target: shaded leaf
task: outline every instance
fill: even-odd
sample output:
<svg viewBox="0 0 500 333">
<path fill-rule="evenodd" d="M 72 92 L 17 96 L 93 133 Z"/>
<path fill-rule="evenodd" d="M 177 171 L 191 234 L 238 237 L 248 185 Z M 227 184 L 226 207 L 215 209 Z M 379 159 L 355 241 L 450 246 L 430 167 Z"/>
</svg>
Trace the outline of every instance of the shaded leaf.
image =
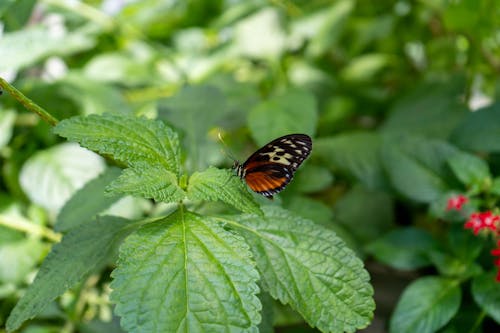
<svg viewBox="0 0 500 333">
<path fill-rule="evenodd" d="M 468 150 L 486 152 L 500 152 L 500 140 L 497 139 L 500 132 L 500 104 L 498 102 L 490 106 L 477 110 L 474 112 L 469 112 L 455 129 L 452 134 L 451 139 L 452 142 L 461 148 Z"/>
<path fill-rule="evenodd" d="M 66 231 L 83 223 L 91 220 L 98 214 L 120 199 L 120 196 L 108 196 L 104 195 L 104 190 L 112 181 L 118 177 L 121 171 L 119 168 L 112 167 L 106 169 L 102 174 L 87 183 L 70 198 L 62 208 L 57 217 L 55 226 L 55 230 L 60 231 Z"/>
<path fill-rule="evenodd" d="M 416 269 L 421 267 L 428 266 L 430 262 L 427 256 L 427 252 L 436 248 L 437 245 L 429 234 L 421 230 L 411 227 L 397 229 L 389 233 L 366 246 L 366 251 L 374 256 L 377 260 L 397 269 L 404 270 Z"/>
<path fill-rule="evenodd" d="M 444 84 L 440 82 L 426 82 L 418 84 L 415 88 L 396 102 L 389 115 L 382 127 L 383 133 L 402 134 L 406 135 L 410 134 L 443 139 L 447 139 L 455 128 L 467 114 L 467 109 L 460 97 L 464 90 L 465 80 L 458 79 Z"/>
<path fill-rule="evenodd" d="M 202 172 L 196 172 L 190 177 L 187 192 L 188 198 L 193 200 L 222 201 L 244 212 L 257 214 L 261 215 L 262 213 L 258 205 L 245 187 L 242 181 L 229 170 L 223 170 L 212 167 Z"/>
<path fill-rule="evenodd" d="M 500 292 L 499 285 L 495 278 L 496 278 L 496 273 L 485 273 L 475 277 L 472 281 L 472 294 L 475 301 L 482 309 L 498 323 L 500 323 Z"/>
<path fill-rule="evenodd" d="M 450 187 L 451 175 L 446 163 L 449 158 L 458 152 L 455 147 L 443 141 L 435 140 L 429 140 L 424 138 L 404 136 L 406 137 L 388 137 L 382 148 L 382 159 L 384 167 L 387 172 L 393 186 L 401 193 L 415 201 L 428 202 L 436 200 L 447 192 Z"/>
<path fill-rule="evenodd" d="M 298 133 L 302 133 L 314 136 L 317 119 L 317 104 L 316 100 L 312 94 L 305 91 L 292 89 L 281 95 L 262 102 L 253 108 L 248 115 L 248 123 L 252 136 L 259 145 L 263 145 L 276 138 L 287 134 Z"/>
<path fill-rule="evenodd" d="M 222 331 L 239 332 L 257 332 L 257 325 L 261 319 L 259 313 L 261 306 L 256 295 L 259 289 L 256 283 L 259 277 L 252 261 L 248 245 L 238 236 L 225 230 L 221 224 L 209 218 L 201 217 L 181 210 L 170 216 L 146 225 L 126 239 L 121 247 L 118 267 L 112 274 L 112 301 L 116 303 L 116 312 L 122 317 L 121 324 L 128 332 L 173 332 L 177 331 L 194 332 Z"/>
<path fill-rule="evenodd" d="M 391 318 L 390 325 L 390 333 L 410 332 L 421 333 L 430 333 L 435 332 L 448 323 L 458 310 L 461 298 L 461 290 L 457 281 L 438 277 L 425 277 L 417 280 L 405 289 L 401 297 Z"/>
<path fill-rule="evenodd" d="M 359 132 L 357 133 L 350 133 L 332 137 L 321 138 L 315 141 L 313 154 L 320 157 L 330 168 L 339 169 L 353 176 L 371 189 L 387 188 L 387 180 L 382 167 L 379 151 L 382 145 L 382 139 L 378 134 L 367 132 Z"/>
<path fill-rule="evenodd" d="M 466 185 L 470 186 L 474 185 L 479 186 L 483 185 L 486 180 L 491 177 L 490 171 L 488 165 L 485 161 L 478 157 L 467 153 L 459 152 L 461 153 L 454 154 L 448 161 L 449 164 L 454 173 L 461 182 Z"/>
<path fill-rule="evenodd" d="M 264 208 L 265 218 L 261 218 L 254 215 L 234 216 L 235 222 L 230 223 L 245 237 L 250 245 L 262 278 L 262 287 L 275 298 L 286 304 L 290 304 L 295 310 L 301 314 L 310 325 L 326 332 L 353 332 L 368 325 L 372 319 L 375 306 L 373 299 L 373 290 L 369 282 L 369 274 L 363 269 L 363 264 L 335 233 L 312 222 L 298 217 L 280 208 L 269 206 Z"/>
<path fill-rule="evenodd" d="M 41 311 L 55 298 L 85 278 L 108 259 L 108 255 L 116 245 L 130 229 L 126 229 L 129 225 L 125 219 L 113 217 L 101 217 L 71 230 L 65 235 L 60 243 L 55 244 L 43 263 L 34 281 L 12 311 L 7 321 L 7 329 L 10 333 L 20 327 L 23 322 L 34 317 Z"/>
</svg>

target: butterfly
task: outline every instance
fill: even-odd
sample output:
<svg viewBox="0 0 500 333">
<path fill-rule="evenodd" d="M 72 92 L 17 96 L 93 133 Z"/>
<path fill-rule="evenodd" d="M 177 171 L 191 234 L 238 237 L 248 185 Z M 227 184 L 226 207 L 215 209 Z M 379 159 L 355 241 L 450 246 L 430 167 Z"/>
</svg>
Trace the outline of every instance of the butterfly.
<svg viewBox="0 0 500 333">
<path fill-rule="evenodd" d="M 239 177 L 244 180 L 253 191 L 266 197 L 272 199 L 273 195 L 283 190 L 292 179 L 295 172 L 301 164 L 309 155 L 312 149 L 312 140 L 307 134 L 290 134 L 278 138 L 270 142 L 259 149 L 254 153 L 241 165 L 236 159 L 233 168 Z"/>
</svg>

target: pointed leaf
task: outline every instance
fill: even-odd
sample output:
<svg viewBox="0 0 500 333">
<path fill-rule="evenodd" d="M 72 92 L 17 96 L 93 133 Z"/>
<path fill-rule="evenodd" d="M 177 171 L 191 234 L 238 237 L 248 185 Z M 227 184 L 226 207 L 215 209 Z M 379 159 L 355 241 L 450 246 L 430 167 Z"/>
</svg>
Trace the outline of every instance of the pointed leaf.
<svg viewBox="0 0 500 333">
<path fill-rule="evenodd" d="M 474 278 L 472 282 L 472 294 L 475 301 L 480 307 L 484 311 L 490 316 L 498 323 L 500 323 L 500 290 L 499 285 L 495 278 L 496 273 L 485 273 Z"/>
<path fill-rule="evenodd" d="M 451 139 L 453 143 L 460 147 L 468 150 L 484 152 L 500 152 L 500 140 L 498 140 L 498 133 L 500 133 L 500 102 L 496 102 L 490 106 L 468 113 L 456 128 L 452 134 Z"/>
<path fill-rule="evenodd" d="M 177 134 L 162 122 L 137 117 L 108 114 L 92 115 L 85 117 L 75 117 L 61 121 L 54 129 L 55 133 L 70 140 L 78 142 L 85 147 L 103 154 L 108 154 L 132 167 L 139 163 L 152 166 L 160 166 L 178 176 L 180 165 L 180 158 L 179 143 Z"/>
<path fill-rule="evenodd" d="M 255 269 L 248 246 L 242 238 L 225 230 L 221 224 L 209 218 L 203 218 L 191 213 L 185 213 L 181 210 L 166 218 L 146 225 L 128 238 L 121 247 L 118 268 L 113 272 L 112 299 L 116 304 L 116 311 L 122 318 L 122 326 L 129 332 L 257 332 L 257 325 L 260 321 L 260 303 L 256 295 L 258 291 L 257 281 L 259 277 Z"/>
<path fill-rule="evenodd" d="M 7 321 L 7 328 L 10 333 L 20 327 L 23 322 L 36 316 L 41 311 L 55 298 L 88 276 L 96 267 L 100 267 L 108 258 L 107 256 L 117 243 L 124 237 L 127 232 L 128 221 L 124 219 L 115 217 L 102 217 L 73 229 L 65 235 L 60 243 L 55 244 L 43 263 L 34 281 L 12 311 Z"/>
<path fill-rule="evenodd" d="M 87 183 L 70 198 L 62 208 L 57 217 L 55 228 L 58 231 L 66 231 L 83 223 L 92 220 L 98 214 L 120 199 L 120 196 L 108 196 L 104 195 L 105 187 L 109 185 L 113 180 L 117 178 L 121 171 L 119 168 L 112 167 L 107 169 L 100 175 Z"/>
<path fill-rule="evenodd" d="M 392 316 L 390 324 L 390 333 L 396 333 L 405 332 L 409 333 L 413 332 L 418 333 L 430 333 L 435 332 L 448 323 L 458 310 L 462 293 L 457 281 L 438 277 L 426 277 L 415 281 L 404 291 L 400 299 Z"/>
<path fill-rule="evenodd" d="M 185 198 L 185 192 L 177 185 L 177 179 L 173 173 L 160 167 L 139 166 L 138 164 L 133 168 L 129 168 L 124 170 L 118 179 L 112 182 L 105 190 L 111 193 L 123 193 L 153 199 L 158 202 L 176 202 Z"/>
<path fill-rule="evenodd" d="M 472 185 L 476 185 L 480 186 L 491 176 L 490 171 L 488 165 L 485 161 L 478 157 L 467 153 L 460 152 L 452 156 L 448 161 L 450 166 L 457 177 L 463 184 L 471 186 Z"/>
<path fill-rule="evenodd" d="M 368 325 L 373 317 L 375 305 L 373 299 L 373 290 L 369 282 L 369 276 L 362 263 L 335 233 L 312 222 L 298 217 L 278 207 L 264 207 L 265 219 L 254 215 L 237 216 L 233 217 L 237 222 L 230 223 L 248 240 L 252 250 L 262 277 L 263 288 L 283 303 L 288 303 L 305 318 L 310 325 L 326 332 L 353 332 Z"/>
<path fill-rule="evenodd" d="M 258 214 L 262 215 L 260 208 L 248 191 L 242 181 L 230 171 L 212 167 L 202 172 L 197 172 L 192 175 L 189 180 L 188 191 L 188 197 L 192 200 L 222 201 L 244 212 Z"/>
<path fill-rule="evenodd" d="M 332 168 L 339 169 L 353 176 L 371 189 L 382 189 L 388 187 L 388 180 L 383 170 L 379 152 L 382 145 L 382 138 L 376 133 L 364 132 L 353 133 L 345 134 L 333 137 L 327 137 L 316 140 L 314 148 L 314 154 L 322 159 L 326 165 Z"/>
<path fill-rule="evenodd" d="M 385 143 L 382 148 L 382 159 L 384 167 L 388 174 L 392 184 L 399 192 L 416 201 L 429 202 L 436 200 L 447 192 L 450 187 L 451 175 L 446 162 L 452 156 L 458 152 L 455 147 L 443 141 L 437 140 L 433 140 L 420 137 L 387 137 Z"/>
</svg>

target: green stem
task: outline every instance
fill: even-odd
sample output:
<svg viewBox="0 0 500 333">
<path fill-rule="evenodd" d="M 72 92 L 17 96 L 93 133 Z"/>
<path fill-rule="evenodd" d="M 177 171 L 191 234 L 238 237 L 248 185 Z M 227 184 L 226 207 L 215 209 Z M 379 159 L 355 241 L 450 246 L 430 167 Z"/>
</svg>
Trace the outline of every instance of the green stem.
<svg viewBox="0 0 500 333">
<path fill-rule="evenodd" d="M 20 219 L 15 219 L 0 215 L 0 225 L 16 230 L 24 232 L 28 234 L 37 235 L 44 237 L 54 242 L 59 242 L 61 239 L 61 234 L 54 232 L 52 229 L 32 223 L 26 220 Z"/>
<path fill-rule="evenodd" d="M 477 319 L 474 324 L 469 331 L 469 333 L 472 333 L 477 332 L 479 327 L 483 321 L 486 315 L 486 313 L 483 309 L 479 315 L 478 315 Z"/>
<path fill-rule="evenodd" d="M 6 81 L 0 76 L 0 88 L 6 91 L 27 109 L 37 114 L 44 120 L 51 125 L 55 126 L 59 121 L 44 109 L 39 106 Z"/>
</svg>

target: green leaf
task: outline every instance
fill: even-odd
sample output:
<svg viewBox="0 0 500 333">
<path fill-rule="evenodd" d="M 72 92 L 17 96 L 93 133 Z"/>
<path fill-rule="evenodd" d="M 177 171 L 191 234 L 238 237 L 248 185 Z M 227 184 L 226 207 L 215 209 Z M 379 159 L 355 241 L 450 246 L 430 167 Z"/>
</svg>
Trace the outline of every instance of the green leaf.
<svg viewBox="0 0 500 333">
<path fill-rule="evenodd" d="M 93 114 L 102 114 L 108 112 L 126 114 L 131 114 L 131 105 L 127 103 L 123 94 L 118 87 L 88 78 L 79 73 L 69 73 L 64 78 L 57 82 L 57 86 L 60 87 L 60 94 L 69 98 L 79 107 L 79 113 L 84 115 Z"/>
<path fill-rule="evenodd" d="M 112 274 L 113 278 L 111 300 L 116 303 L 116 313 L 122 317 L 121 323 L 124 329 L 130 332 L 220 332 L 224 331 L 239 332 L 257 332 L 257 325 L 261 319 L 259 313 L 261 305 L 256 295 L 259 290 L 257 283 L 259 276 L 255 269 L 248 246 L 242 238 L 224 229 L 222 225 L 210 218 L 203 217 L 181 210 L 168 217 L 143 226 L 128 238 L 121 247 L 118 266 Z"/>
<path fill-rule="evenodd" d="M 392 198 L 386 192 L 370 190 L 358 185 L 357 185 L 340 197 L 335 204 L 334 211 L 335 221 L 343 226 L 362 244 L 372 241 L 380 236 L 394 226 L 394 204 Z"/>
<path fill-rule="evenodd" d="M 397 269 L 404 270 L 416 269 L 421 267 L 428 266 L 430 262 L 427 256 L 427 252 L 438 246 L 429 234 L 421 230 L 411 227 L 395 230 L 382 237 L 366 246 L 366 251 L 374 256 L 377 260 Z"/>
<path fill-rule="evenodd" d="M 28 159 L 25 163 L 20 173 L 20 183 L 22 188 L 31 201 L 47 209 L 51 214 L 55 215 L 76 190 L 82 187 L 85 183 L 98 175 L 105 168 L 103 159 L 99 156 L 73 143 L 64 143 L 42 151 L 39 151 Z"/>
<path fill-rule="evenodd" d="M 73 229 L 65 235 L 60 243 L 55 244 L 43 263 L 34 281 L 12 311 L 7 321 L 7 330 L 11 332 L 19 328 L 23 322 L 36 316 L 49 303 L 58 296 L 85 278 L 98 267 L 105 263 L 114 247 L 127 233 L 128 221 L 122 218 L 110 217 L 102 217 Z"/>
<path fill-rule="evenodd" d="M 251 110 L 248 116 L 248 124 L 253 138 L 259 145 L 263 145 L 272 140 L 280 136 L 293 133 L 304 133 L 313 136 L 315 132 L 317 117 L 317 103 L 313 95 L 308 92 L 294 89 L 290 90 L 283 94 L 262 102 Z"/>
<path fill-rule="evenodd" d="M 81 31 L 70 33 L 55 33 L 45 26 L 40 25 L 36 26 L 32 26 L 26 29 L 4 34 L 0 40 L 0 53 L 2 57 L 0 64 L 0 72 L 15 71 L 25 68 L 51 55 L 61 55 L 70 54 L 88 49 L 94 45 L 94 38 L 87 32 Z"/>
<path fill-rule="evenodd" d="M 363 132 L 338 135 L 334 137 L 320 138 L 314 142 L 314 155 L 318 156 L 323 160 L 325 164 L 332 168 L 341 170 L 350 174 L 367 186 L 368 188 L 373 189 L 387 188 L 387 180 L 382 167 L 379 151 L 382 145 L 381 137 L 375 133 Z"/>
<path fill-rule="evenodd" d="M 453 132 L 451 137 L 451 141 L 458 146 L 466 150 L 485 152 L 500 152 L 500 140 L 498 140 L 500 132 L 500 103 L 498 102 L 490 106 L 469 113 L 456 128 Z"/>
<path fill-rule="evenodd" d="M 243 215 L 231 217 L 236 221 L 229 224 L 234 227 L 245 237 L 251 248 L 262 278 L 262 287 L 275 298 L 286 304 L 290 304 L 312 326 L 324 332 L 353 332 L 368 325 L 373 317 L 374 304 L 372 287 L 369 283 L 369 276 L 362 263 L 335 233 L 312 222 L 298 217 L 278 207 L 269 206 L 264 208 L 265 218 L 252 215 Z"/>
<path fill-rule="evenodd" d="M 500 195 L 500 177 L 495 177 L 497 178 L 494 178 L 491 185 L 490 192 L 493 194 Z"/>
<path fill-rule="evenodd" d="M 108 196 L 104 195 L 104 190 L 112 181 L 118 177 L 121 171 L 119 168 L 112 167 L 107 169 L 100 175 L 87 183 L 70 198 L 62 208 L 57 217 L 55 225 L 55 230 L 60 231 L 67 231 L 83 223 L 93 219 L 97 215 L 120 199 L 120 196 Z"/>
<path fill-rule="evenodd" d="M 314 14 L 294 26 L 295 33 L 300 35 L 296 37 L 306 37 L 311 40 L 307 45 L 306 55 L 312 57 L 318 57 L 331 50 L 335 47 L 346 26 L 345 22 L 351 14 L 355 6 L 354 0 L 342 0 L 335 3 L 328 7 L 323 8 Z"/>
<path fill-rule="evenodd" d="M 443 141 L 435 140 L 429 140 L 424 138 L 407 136 L 401 137 L 395 137 L 391 136 L 386 138 L 387 139 L 382 148 L 382 161 L 391 181 L 392 185 L 401 193 L 413 200 L 423 202 L 432 202 L 445 194 L 450 187 L 449 183 L 451 176 L 446 163 L 449 158 L 455 154 L 458 150 L 454 147 Z"/>
<path fill-rule="evenodd" d="M 306 164 L 304 167 L 300 168 L 298 172 L 295 174 L 293 182 L 289 184 L 287 188 L 289 193 L 294 192 L 310 193 L 322 191 L 331 186 L 333 181 L 333 177 L 330 171 L 326 167 L 318 166 L 310 164 Z"/>
<path fill-rule="evenodd" d="M 0 284 L 21 284 L 25 281 L 26 277 L 35 267 L 40 257 L 40 253 L 46 253 L 46 249 L 43 243 L 39 240 L 32 238 L 18 241 L 0 245 Z"/>
<path fill-rule="evenodd" d="M 484 311 L 490 316 L 498 323 L 500 323 L 500 290 L 499 285 L 495 278 L 497 273 L 485 273 L 475 277 L 472 282 L 472 294 L 475 301 L 481 308 Z"/>
<path fill-rule="evenodd" d="M 69 139 L 78 141 L 81 145 L 97 151 L 103 154 L 109 154 L 119 160 L 126 162 L 131 167 L 125 170 L 120 177 L 107 187 L 108 191 L 142 196 L 160 201 L 174 202 L 185 198 L 185 192 L 178 186 L 177 176 L 180 170 L 180 149 L 177 134 L 160 121 L 155 121 L 142 118 L 106 114 L 101 116 L 93 115 L 86 117 L 76 117 L 60 122 L 55 129 L 56 133 Z"/>
<path fill-rule="evenodd" d="M 466 107 L 459 97 L 463 92 L 465 88 L 465 80 L 457 80 L 444 83 L 440 82 L 426 82 L 420 83 L 411 91 L 399 99 L 391 110 L 382 128 L 383 133 L 421 135 L 427 137 L 447 139 L 458 124 L 467 114 Z"/>
<path fill-rule="evenodd" d="M 11 110 L 5 110 L 0 105 L 0 150 L 7 145 L 10 140 L 11 139 L 15 120 L 16 119 L 16 115 L 15 111 Z"/>
<path fill-rule="evenodd" d="M 262 215 L 260 208 L 246 188 L 242 181 L 230 171 L 213 167 L 201 172 L 196 172 L 190 177 L 187 192 L 188 198 L 194 200 L 221 201 L 230 205 L 241 211 L 248 213 L 252 213 Z"/>
<path fill-rule="evenodd" d="M 478 157 L 467 153 L 460 152 L 460 153 L 455 154 L 447 161 L 456 176 L 464 184 L 470 186 L 474 185 L 479 188 L 484 184 L 486 180 L 490 178 L 491 176 L 488 165 L 485 161 Z"/>
<path fill-rule="evenodd" d="M 210 129 L 218 126 L 223 116 L 228 113 L 228 108 L 225 97 L 220 90 L 213 86 L 197 86 L 185 87 L 179 93 L 168 99 L 162 101 L 159 113 L 159 118 L 167 121 L 182 131 L 184 140 L 183 141 L 189 153 L 187 157 L 187 162 L 189 170 L 198 170 L 206 168 L 210 164 L 214 149 L 211 149 L 218 144 L 208 138 L 208 133 Z M 221 146 L 217 146 L 217 153 Z"/>
<path fill-rule="evenodd" d="M 401 297 L 391 318 L 390 325 L 390 333 L 412 332 L 419 333 L 430 333 L 435 332 L 448 323 L 457 312 L 460 305 L 461 294 L 461 290 L 457 281 L 438 277 L 425 277 L 414 281 L 411 285 L 406 288 Z"/>
<path fill-rule="evenodd" d="M 329 206 L 317 200 L 312 199 L 308 197 L 300 195 L 295 195 L 288 198 L 287 196 L 283 199 L 285 207 L 289 210 L 296 213 L 302 217 L 313 221 L 323 225 L 326 227 L 330 227 L 332 223 L 333 214 Z"/>
<path fill-rule="evenodd" d="M 159 166 L 140 165 L 142 164 L 137 162 L 133 168 L 125 169 L 119 177 L 115 180 L 106 188 L 106 192 L 111 193 L 122 193 L 152 199 L 158 202 L 177 202 L 185 198 L 186 194 L 178 185 L 176 176 L 171 172 Z"/>
<path fill-rule="evenodd" d="M 178 137 L 176 133 L 162 122 L 137 117 L 108 114 L 101 115 L 90 115 L 86 117 L 75 117 L 61 121 L 54 129 L 55 133 L 72 141 L 79 142 L 82 146 L 103 154 L 108 154 L 132 167 L 137 164 L 161 167 L 178 175 L 180 168 L 180 151 Z"/>
</svg>

